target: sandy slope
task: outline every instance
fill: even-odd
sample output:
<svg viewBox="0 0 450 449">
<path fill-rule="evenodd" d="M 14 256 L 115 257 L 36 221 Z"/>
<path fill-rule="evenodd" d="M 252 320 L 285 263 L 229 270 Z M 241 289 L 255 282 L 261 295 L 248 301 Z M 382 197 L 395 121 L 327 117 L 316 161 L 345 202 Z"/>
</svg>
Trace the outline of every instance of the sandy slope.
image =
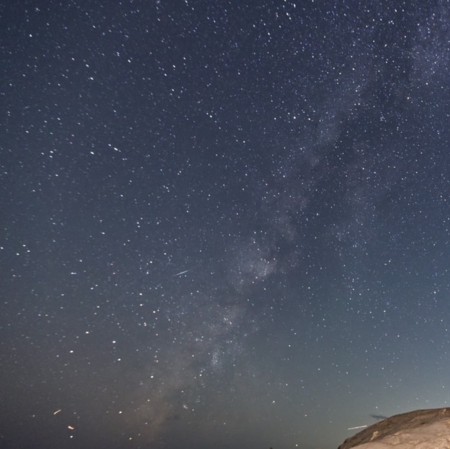
<svg viewBox="0 0 450 449">
<path fill-rule="evenodd" d="M 419 410 L 391 417 L 373 425 L 345 441 L 338 449 L 425 449 L 450 449 L 450 408 L 443 408 L 441 409 Z"/>
<path fill-rule="evenodd" d="M 441 421 L 436 422 L 416 428 L 397 432 L 394 434 L 380 439 L 375 442 L 371 442 L 356 446 L 352 449 L 388 449 L 392 448 L 399 449 L 450 449 L 450 419 L 446 419 Z"/>
</svg>

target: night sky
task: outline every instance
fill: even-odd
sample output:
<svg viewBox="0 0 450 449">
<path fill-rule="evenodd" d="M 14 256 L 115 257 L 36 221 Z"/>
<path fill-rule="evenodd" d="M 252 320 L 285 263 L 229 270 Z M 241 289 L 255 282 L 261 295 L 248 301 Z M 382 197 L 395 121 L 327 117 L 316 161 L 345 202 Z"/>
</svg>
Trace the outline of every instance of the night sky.
<svg viewBox="0 0 450 449">
<path fill-rule="evenodd" d="M 377 418 L 416 409 L 450 405 L 450 1 L 362 1 L 98 0 L 0 1 L 1 100 L 0 173 L 0 449 L 269 449 L 333 449 L 357 431 L 348 428 L 375 423 Z"/>
</svg>

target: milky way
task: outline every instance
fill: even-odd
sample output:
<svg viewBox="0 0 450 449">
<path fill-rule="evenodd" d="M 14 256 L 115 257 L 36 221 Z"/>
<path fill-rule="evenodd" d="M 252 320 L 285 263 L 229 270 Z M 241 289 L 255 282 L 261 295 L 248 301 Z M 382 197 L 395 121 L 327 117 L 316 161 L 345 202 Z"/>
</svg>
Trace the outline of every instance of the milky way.
<svg viewBox="0 0 450 449">
<path fill-rule="evenodd" d="M 447 406 L 450 386 L 449 370 L 450 150 L 450 5 L 448 1 L 287 1 L 235 2 L 210 0 L 91 2 L 30 1 L 1 3 L 2 106 L 0 160 L 0 283 L 1 448 L 187 448 L 335 448 L 357 428 L 385 416 L 416 409 Z"/>
</svg>

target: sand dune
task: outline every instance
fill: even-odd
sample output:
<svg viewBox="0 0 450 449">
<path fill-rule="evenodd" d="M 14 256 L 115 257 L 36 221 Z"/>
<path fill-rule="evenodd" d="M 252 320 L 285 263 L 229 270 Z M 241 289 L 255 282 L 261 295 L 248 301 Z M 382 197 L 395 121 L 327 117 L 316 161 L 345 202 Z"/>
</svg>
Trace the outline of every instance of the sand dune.
<svg viewBox="0 0 450 449">
<path fill-rule="evenodd" d="M 403 414 L 393 416 L 377 423 L 369 427 L 350 438 L 345 441 L 338 449 L 389 449 L 393 448 L 398 449 L 450 449 L 450 408 L 419 410 Z"/>
</svg>

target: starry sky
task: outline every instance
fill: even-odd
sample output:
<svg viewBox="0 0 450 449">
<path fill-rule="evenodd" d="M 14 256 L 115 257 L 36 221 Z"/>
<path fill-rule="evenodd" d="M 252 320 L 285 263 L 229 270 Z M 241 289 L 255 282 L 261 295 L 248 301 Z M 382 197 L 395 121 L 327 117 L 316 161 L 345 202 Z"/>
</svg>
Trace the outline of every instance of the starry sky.
<svg viewBox="0 0 450 449">
<path fill-rule="evenodd" d="M 450 368 L 450 1 L 269 0 L 253 1 L 205 0 L 25 0 L 18 2 L 0 1 L 1 100 L 0 167 L 0 449 L 80 448 L 103 449 L 263 449 L 334 449 L 359 426 L 373 423 L 380 417 L 420 408 L 450 406 Z"/>
</svg>

